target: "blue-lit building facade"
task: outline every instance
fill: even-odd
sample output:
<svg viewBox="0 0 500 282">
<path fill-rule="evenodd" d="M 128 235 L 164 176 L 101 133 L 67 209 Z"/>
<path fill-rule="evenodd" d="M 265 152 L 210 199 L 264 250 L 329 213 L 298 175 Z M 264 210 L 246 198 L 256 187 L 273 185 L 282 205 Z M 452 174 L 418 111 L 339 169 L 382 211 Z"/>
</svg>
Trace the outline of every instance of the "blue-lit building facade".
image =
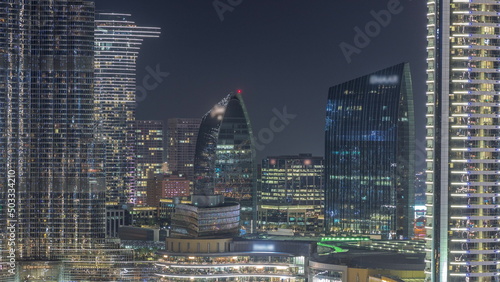
<svg viewBox="0 0 500 282">
<path fill-rule="evenodd" d="M 224 197 L 226 202 L 236 202 L 240 204 L 241 210 L 241 225 L 247 228 L 251 226 L 251 221 L 256 219 L 256 169 L 251 124 L 241 94 L 229 94 L 212 108 L 202 119 L 196 144 L 195 161 L 194 165 L 195 177 L 194 195 L 203 196 L 219 195 Z M 193 197 L 193 205 L 203 205 L 196 201 Z M 196 197 L 201 201 L 204 197 Z"/>
<path fill-rule="evenodd" d="M 414 188 L 414 124 L 413 97 L 409 66 L 402 63 L 335 86 L 330 88 L 327 106 L 325 134 L 325 173 L 326 178 L 325 199 L 325 211 L 326 233 L 379 234 L 384 238 L 407 237 L 411 236 L 413 214 Z"/>
</svg>

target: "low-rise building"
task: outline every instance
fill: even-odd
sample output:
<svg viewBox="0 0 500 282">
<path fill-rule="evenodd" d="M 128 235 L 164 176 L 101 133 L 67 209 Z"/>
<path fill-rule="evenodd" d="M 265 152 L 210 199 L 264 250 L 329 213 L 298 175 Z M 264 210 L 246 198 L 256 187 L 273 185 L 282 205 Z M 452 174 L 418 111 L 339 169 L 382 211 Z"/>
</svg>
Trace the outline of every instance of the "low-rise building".
<svg viewBox="0 0 500 282">
<path fill-rule="evenodd" d="M 423 243 L 420 241 L 386 241 L 372 240 L 368 237 L 323 237 L 318 244 L 318 249 L 320 254 L 314 256 L 309 263 L 309 281 L 316 282 L 350 282 L 365 281 L 372 282 L 383 281 L 390 282 L 394 281 L 399 282 L 406 281 L 419 282 L 423 282 L 425 278 L 424 268 L 425 268 Z"/>
<path fill-rule="evenodd" d="M 157 275 L 161 280 L 174 282 L 181 281 L 263 281 L 306 282 L 308 275 L 307 271 L 308 259 L 314 251 L 314 245 L 309 242 L 249 240 L 225 238 L 215 239 L 185 239 L 167 238 L 166 251 L 160 253 L 162 257 L 157 264 Z"/>
</svg>

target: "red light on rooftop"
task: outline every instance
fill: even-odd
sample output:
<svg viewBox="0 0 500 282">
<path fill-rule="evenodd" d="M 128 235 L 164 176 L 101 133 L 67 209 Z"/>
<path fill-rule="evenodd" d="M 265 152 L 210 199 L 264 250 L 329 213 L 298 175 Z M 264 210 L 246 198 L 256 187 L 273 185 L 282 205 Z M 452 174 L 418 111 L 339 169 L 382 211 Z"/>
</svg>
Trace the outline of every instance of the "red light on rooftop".
<svg viewBox="0 0 500 282">
<path fill-rule="evenodd" d="M 241 88 L 240 90 L 239 88 L 237 91 L 238 94 L 241 94 L 242 92 Z"/>
</svg>

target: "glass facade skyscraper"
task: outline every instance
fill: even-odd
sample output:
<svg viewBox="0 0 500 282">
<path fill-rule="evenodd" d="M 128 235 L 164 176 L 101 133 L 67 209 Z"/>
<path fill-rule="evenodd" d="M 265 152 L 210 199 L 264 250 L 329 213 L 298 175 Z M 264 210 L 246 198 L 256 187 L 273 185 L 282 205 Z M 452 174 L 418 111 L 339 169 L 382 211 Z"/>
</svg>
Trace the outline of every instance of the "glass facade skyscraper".
<svg viewBox="0 0 500 282">
<path fill-rule="evenodd" d="M 202 118 L 197 141 L 195 157 L 195 180 L 194 195 L 223 195 L 227 200 L 240 203 L 241 208 L 241 224 L 249 228 L 252 220 L 256 220 L 256 168 L 253 151 L 252 131 L 248 115 L 241 94 L 230 94 L 217 104 Z"/>
<path fill-rule="evenodd" d="M 260 175 L 260 183 L 258 191 L 258 224 L 260 229 L 291 228 L 303 232 L 322 232 L 324 219 L 324 161 L 323 157 L 314 157 L 310 154 L 300 154 L 293 156 L 271 156 L 262 160 L 262 165 Z"/>
<path fill-rule="evenodd" d="M 412 228 L 414 191 L 414 121 L 412 89 L 408 64 L 399 64 L 332 87 L 329 91 L 326 119 L 326 155 L 325 159 L 326 181 L 325 209 L 326 231 L 332 233 L 378 234 L 386 238 L 394 238 L 394 235 L 410 237 Z"/>
<path fill-rule="evenodd" d="M 99 123 L 99 131 L 106 144 L 105 166 L 107 193 L 107 201 L 120 204 L 125 202 L 133 204 L 137 202 L 136 196 L 135 159 L 134 155 L 135 137 L 134 131 L 136 104 L 136 63 L 142 43 L 145 38 L 157 38 L 160 34 L 160 28 L 152 27 L 139 27 L 130 19 L 131 15 L 127 14 L 105 13 L 96 14 L 95 41 L 95 88 L 96 99 L 95 104 L 96 110 L 95 115 Z"/>
<path fill-rule="evenodd" d="M 0 170 L 3 180 L 0 184 L 1 198 L 0 234 L 2 254 L 2 262 L 11 261 L 4 252 L 14 243 L 14 256 L 17 261 L 48 260 L 59 260 L 68 253 L 97 248 L 102 245 L 105 233 L 105 184 L 102 140 L 97 139 L 94 112 L 93 80 L 94 76 L 94 3 L 90 1 L 62 0 L 52 1 L 49 7 L 47 1 L 0 1 L 0 81 Z M 7 265 L 2 264 L 1 273 L 8 269 Z M 7 237 L 16 239 L 7 245 Z M 6 225 L 15 227 L 7 230 Z"/>
<path fill-rule="evenodd" d="M 498 33 L 500 4 L 496 1 L 470 1 L 428 0 L 427 93 L 427 236 L 428 244 L 426 260 L 427 264 L 426 272 L 429 281 L 499 281 L 498 261 L 500 257 L 499 231 L 500 227 L 498 219 L 500 215 L 498 196 L 500 189 L 499 174 L 500 170 L 499 115 L 500 92 L 499 53 L 500 43 Z"/>
</svg>

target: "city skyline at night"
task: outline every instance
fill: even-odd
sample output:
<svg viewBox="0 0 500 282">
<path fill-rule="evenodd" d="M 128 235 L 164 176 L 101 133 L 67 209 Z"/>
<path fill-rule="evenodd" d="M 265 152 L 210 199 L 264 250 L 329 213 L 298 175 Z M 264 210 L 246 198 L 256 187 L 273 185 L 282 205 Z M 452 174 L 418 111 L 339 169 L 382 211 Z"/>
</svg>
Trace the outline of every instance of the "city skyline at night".
<svg viewBox="0 0 500 282">
<path fill-rule="evenodd" d="M 161 281 L 330 282 L 367 281 L 483 282 L 498 280 L 499 226 L 498 195 L 500 165 L 498 75 L 500 4 L 490 0 L 385 0 L 381 1 L 219 0 L 0 0 L 0 176 L 0 281 Z"/>
<path fill-rule="evenodd" d="M 369 38 L 369 44 L 352 57 L 351 63 L 347 62 L 339 45 L 344 42 L 355 46 L 356 26 L 363 31 L 368 23 L 376 20 L 372 14 L 387 9 L 389 1 L 381 1 L 309 2 L 278 0 L 271 3 L 258 1 L 244 1 L 231 12 L 226 11 L 222 23 L 211 2 L 188 0 L 183 2 L 151 0 L 140 2 L 129 0 L 96 0 L 97 11 L 132 13 L 134 21 L 142 25 L 162 27 L 162 36 L 145 44 L 138 60 L 137 76 L 138 86 L 142 86 L 142 80 L 150 76 L 149 68 L 169 76 L 158 80 L 157 87 L 140 95 L 137 110 L 137 119 L 166 120 L 170 118 L 200 118 L 206 111 L 207 106 L 213 105 L 220 100 L 220 93 L 227 93 L 241 88 L 252 123 L 256 140 L 261 131 L 264 136 L 271 120 L 286 107 L 289 114 L 297 115 L 283 130 L 275 133 L 271 142 L 258 147 L 257 160 L 262 159 L 269 155 L 287 155 L 309 152 L 315 155 L 324 155 L 324 114 L 318 110 L 324 107 L 327 98 L 325 94 L 330 86 L 402 62 L 410 62 L 413 77 L 415 97 L 425 97 L 425 74 L 426 12 L 425 3 L 418 1 L 400 0 L 402 12 L 392 16 L 376 37 Z M 418 147 L 423 155 L 425 144 L 424 121 L 420 118 L 416 124 Z M 416 112 L 425 112 L 425 98 L 416 99 Z M 425 167 L 425 156 L 416 164 L 420 170 Z"/>
</svg>

